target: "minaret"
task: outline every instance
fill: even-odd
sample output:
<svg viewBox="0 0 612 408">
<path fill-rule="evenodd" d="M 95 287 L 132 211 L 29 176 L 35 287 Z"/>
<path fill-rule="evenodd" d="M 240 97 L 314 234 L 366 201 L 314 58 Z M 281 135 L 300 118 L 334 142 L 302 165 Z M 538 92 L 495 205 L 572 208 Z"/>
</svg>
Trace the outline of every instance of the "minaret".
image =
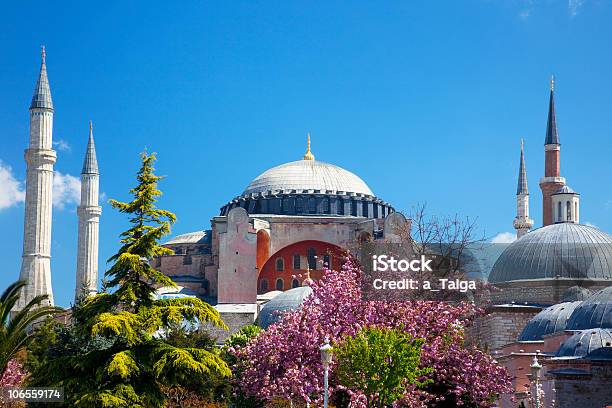
<svg viewBox="0 0 612 408">
<path fill-rule="evenodd" d="M 97 292 L 98 272 L 99 221 L 101 210 L 99 203 L 99 174 L 91 121 L 90 126 L 88 143 L 81 175 L 81 202 L 77 210 L 78 218 L 78 233 L 77 266 L 75 296 L 77 300 L 84 296 L 88 296 Z"/>
<path fill-rule="evenodd" d="M 545 142 L 545 175 L 540 181 L 540 187 L 542 191 L 543 219 L 543 226 L 551 225 L 553 223 L 552 206 L 552 201 L 551 196 L 565 185 L 565 178 L 560 176 L 560 145 L 557 128 L 554 99 L 554 75 L 551 80 L 548 119 Z"/>
<path fill-rule="evenodd" d="M 28 281 L 14 310 L 20 310 L 35 297 L 39 295 L 47 295 L 48 299 L 43 304 L 53 305 L 53 296 L 51 282 L 50 254 L 51 246 L 53 166 L 56 161 L 56 153 L 52 148 L 52 131 L 54 111 L 46 68 L 45 50 L 43 45 L 42 50 L 42 61 L 39 76 L 29 110 L 30 114 L 30 138 L 29 145 L 25 152 L 25 159 L 27 167 L 26 176 L 26 184 L 23 252 L 20 279 Z"/>
<path fill-rule="evenodd" d="M 514 227 L 517 232 L 517 238 L 520 238 L 527 233 L 532 228 L 534 223 L 532 219 L 529 218 L 529 196 L 527 178 L 524 155 L 524 143 L 521 138 L 521 146 L 520 161 L 518 182 L 517 191 L 517 215 L 513 223 Z"/>
</svg>

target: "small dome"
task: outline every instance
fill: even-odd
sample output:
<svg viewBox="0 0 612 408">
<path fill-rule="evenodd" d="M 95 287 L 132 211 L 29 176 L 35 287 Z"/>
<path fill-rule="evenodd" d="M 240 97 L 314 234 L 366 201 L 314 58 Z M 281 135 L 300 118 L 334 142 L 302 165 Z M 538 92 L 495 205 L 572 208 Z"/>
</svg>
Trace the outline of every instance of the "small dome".
<svg viewBox="0 0 612 408">
<path fill-rule="evenodd" d="M 544 336 L 564 330 L 569 317 L 574 310 L 581 302 L 576 301 L 574 302 L 565 302 L 551 306 L 543 310 L 531 319 L 524 328 L 518 338 L 518 341 L 533 341 L 542 340 Z"/>
<path fill-rule="evenodd" d="M 567 302 L 584 301 L 593 294 L 589 289 L 583 287 L 577 286 L 572 286 L 565 291 L 562 296 L 562 302 Z"/>
<path fill-rule="evenodd" d="M 525 235 L 508 246 L 495 263 L 488 280 L 493 283 L 529 279 L 561 278 L 580 279 L 612 279 L 612 236 L 594 227 L 571 223 L 561 223 L 539 228 Z"/>
<path fill-rule="evenodd" d="M 210 243 L 210 231 L 195 231 L 197 232 L 192 232 L 179 235 L 171 239 L 163 244 L 164 245 L 192 244 L 201 244 Z"/>
<path fill-rule="evenodd" d="M 353 173 L 334 165 L 314 160 L 299 160 L 277 166 L 266 171 L 254 179 L 243 192 L 242 196 L 270 191 L 295 192 L 299 193 L 311 190 L 317 190 L 323 193 L 329 191 L 361 194 L 369 196 L 375 196 L 363 180 Z"/>
<path fill-rule="evenodd" d="M 591 354 L 600 349 L 612 347 L 612 333 L 610 330 L 600 329 L 591 329 L 587 330 L 582 330 L 577 332 L 570 337 L 561 345 L 556 354 L 556 357 L 584 357 Z"/>
<path fill-rule="evenodd" d="M 302 286 L 288 290 L 277 296 L 263 306 L 257 319 L 260 327 L 265 328 L 280 320 L 284 312 L 293 311 L 299 308 L 306 298 L 312 293 L 312 289 L 308 286 Z"/>
<path fill-rule="evenodd" d="M 586 300 L 581 303 L 574 311 L 568 320 L 566 329 L 571 330 L 578 330 L 600 328 L 612 329 L 612 285 L 595 293 Z"/>
<path fill-rule="evenodd" d="M 554 193 L 553 194 L 553 195 L 560 194 L 578 194 L 573 189 L 566 185 L 562 187 Z"/>
</svg>

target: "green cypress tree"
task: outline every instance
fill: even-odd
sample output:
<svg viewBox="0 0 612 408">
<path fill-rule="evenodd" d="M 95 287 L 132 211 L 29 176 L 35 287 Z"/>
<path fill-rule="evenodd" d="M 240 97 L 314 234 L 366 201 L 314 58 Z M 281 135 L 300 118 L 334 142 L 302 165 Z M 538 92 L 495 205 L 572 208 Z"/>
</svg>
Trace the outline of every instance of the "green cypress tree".
<svg viewBox="0 0 612 408">
<path fill-rule="evenodd" d="M 176 219 L 174 213 L 156 208 L 155 204 L 161 193 L 156 186 L 161 177 L 154 174 L 155 154 L 142 153 L 142 165 L 137 175 L 138 185 L 130 191 L 134 199 L 129 202 L 109 201 L 113 207 L 128 215 L 131 227 L 121 234 L 121 248 L 109 261 L 114 263 L 106 273 L 108 291 L 83 300 L 73 308 L 73 319 L 69 337 L 41 367 L 33 374 L 31 385 L 64 387 L 67 405 L 78 407 L 162 407 L 167 399 L 161 388 L 175 386 L 200 378 L 225 377 L 232 373 L 217 352 L 200 348 L 174 346 L 164 340 L 164 334 L 176 325 L 191 322 L 206 323 L 226 328 L 217 311 L 210 305 L 196 298 L 157 299 L 153 296 L 156 288 L 175 285 L 173 281 L 150 265 L 149 259 L 173 253 L 170 249 L 160 246 L 158 241 L 170 232 L 170 228 Z"/>
</svg>

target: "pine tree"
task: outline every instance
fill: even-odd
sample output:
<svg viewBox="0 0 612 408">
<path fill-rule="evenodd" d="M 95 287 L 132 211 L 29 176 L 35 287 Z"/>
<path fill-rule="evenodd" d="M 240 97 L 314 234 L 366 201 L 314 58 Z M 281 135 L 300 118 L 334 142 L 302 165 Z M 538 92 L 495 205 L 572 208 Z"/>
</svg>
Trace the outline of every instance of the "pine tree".
<svg viewBox="0 0 612 408">
<path fill-rule="evenodd" d="M 156 186 L 161 177 L 154 174 L 155 154 L 142 153 L 142 165 L 137 175 L 138 185 L 130 191 L 134 199 L 129 202 L 109 201 L 113 207 L 128 215 L 131 227 L 121 234 L 121 246 L 117 254 L 108 259 L 114 264 L 106 273 L 108 291 L 87 298 L 73 308 L 72 334 L 62 347 L 65 352 L 47 361 L 32 377 L 32 385 L 64 387 L 67 405 L 78 407 L 162 407 L 167 399 L 161 387 L 170 387 L 199 378 L 226 377 L 232 373 L 217 352 L 201 348 L 173 346 L 162 335 L 176 325 L 188 322 L 226 327 L 217 311 L 210 305 L 197 298 L 155 299 L 155 288 L 175 285 L 172 280 L 151 266 L 148 259 L 173 253 L 159 244 L 159 240 L 170 232 L 170 228 L 176 219 L 174 213 L 156 208 L 155 204 L 161 193 Z"/>
</svg>

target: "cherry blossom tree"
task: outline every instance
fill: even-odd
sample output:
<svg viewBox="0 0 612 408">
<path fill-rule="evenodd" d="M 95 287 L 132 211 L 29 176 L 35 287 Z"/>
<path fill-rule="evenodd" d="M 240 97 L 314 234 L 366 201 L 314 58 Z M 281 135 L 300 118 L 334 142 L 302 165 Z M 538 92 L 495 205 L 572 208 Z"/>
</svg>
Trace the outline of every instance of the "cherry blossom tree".
<svg viewBox="0 0 612 408">
<path fill-rule="evenodd" d="M 347 259 L 340 272 L 325 270 L 322 279 L 311 284 L 313 292 L 298 310 L 285 314 L 281 320 L 262 332 L 244 347 L 233 349 L 237 359 L 236 367 L 241 373 L 237 386 L 248 395 L 268 402 L 276 397 L 319 403 L 323 392 L 323 368 L 318 350 L 326 337 L 336 343 L 346 336 L 354 336 L 360 329 L 373 326 L 400 329 L 412 338 L 425 340 L 421 357 L 421 367 L 432 367 L 433 371 L 426 377 L 434 381 L 423 390 L 411 389 L 396 405 L 415 407 L 491 407 L 498 395 L 511 391 L 509 375 L 490 355 L 464 344 L 464 329 L 479 312 L 473 305 L 464 303 L 452 305 L 448 303 L 419 301 L 403 302 L 362 301 L 359 283 L 360 270 L 354 261 Z M 360 390 L 352 390 L 339 386 L 334 374 L 334 361 L 331 367 L 330 392 L 349 394 L 353 406 L 364 406 L 366 399 Z"/>
</svg>

